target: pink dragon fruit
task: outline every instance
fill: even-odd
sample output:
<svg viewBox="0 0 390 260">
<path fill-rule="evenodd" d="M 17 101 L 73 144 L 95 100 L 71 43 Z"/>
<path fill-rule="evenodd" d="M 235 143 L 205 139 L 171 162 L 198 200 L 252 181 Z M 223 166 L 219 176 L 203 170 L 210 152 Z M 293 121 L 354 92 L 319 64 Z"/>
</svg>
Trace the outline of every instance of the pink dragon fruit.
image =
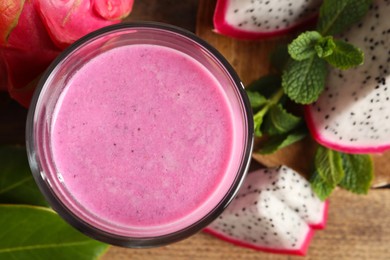
<svg viewBox="0 0 390 260">
<path fill-rule="evenodd" d="M 234 200 L 222 214 L 209 226 L 204 230 L 207 232 L 231 243 L 250 248 L 268 252 L 293 254 L 302 255 L 306 254 L 314 229 L 321 229 L 325 227 L 328 206 L 327 202 L 323 202 L 313 193 L 309 182 L 294 171 L 285 166 L 278 167 L 280 168 L 266 169 L 262 169 L 249 174 L 245 180 L 242 187 Z"/>
<path fill-rule="evenodd" d="M 261 0 L 218 0 L 215 10 L 214 17 L 214 27 L 216 32 L 228 36 L 241 39 L 261 39 L 285 34 L 308 24 L 313 24 L 316 19 L 322 0 L 281 0 L 277 1 Z"/>
<path fill-rule="evenodd" d="M 387 16 L 390 11 L 390 1 L 378 1 L 374 2 L 365 18 L 358 24 L 345 33 L 341 37 L 362 49 L 365 54 L 365 61 L 363 65 L 356 68 L 343 71 L 332 69 L 327 81 L 327 87 L 316 103 L 306 108 L 306 120 L 314 138 L 323 145 L 339 151 L 351 153 L 369 153 L 382 152 L 390 148 L 390 67 L 390 53 L 389 49 L 390 39 L 390 26 Z"/>
<path fill-rule="evenodd" d="M 17 24 L 18 17 L 19 17 L 22 10 L 24 1 L 20 0 L 21 1 L 2 1 L 0 4 L 0 42 L 1 45 L 5 44 L 8 36 L 12 30 Z"/>
<path fill-rule="evenodd" d="M 7 89 L 12 97 L 24 106 L 28 107 L 33 92 L 41 74 L 61 51 L 76 40 L 90 32 L 102 27 L 120 22 L 122 18 L 128 15 L 132 8 L 133 0 L 33 0 L 25 1 L 12 0 L 0 2 L 0 10 L 10 10 L 0 13 L 0 74 L 2 85 L 0 89 Z"/>
</svg>

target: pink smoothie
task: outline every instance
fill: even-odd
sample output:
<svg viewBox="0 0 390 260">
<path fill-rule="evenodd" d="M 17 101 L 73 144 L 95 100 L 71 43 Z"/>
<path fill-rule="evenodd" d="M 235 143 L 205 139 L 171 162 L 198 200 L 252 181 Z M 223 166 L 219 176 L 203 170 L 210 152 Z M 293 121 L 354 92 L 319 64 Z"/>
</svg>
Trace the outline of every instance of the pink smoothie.
<svg viewBox="0 0 390 260">
<path fill-rule="evenodd" d="M 216 191 L 220 182 L 225 176 L 232 158 L 233 134 L 233 118 L 230 105 L 222 88 L 214 77 L 199 63 L 185 54 L 165 47 L 140 44 L 115 48 L 96 57 L 82 67 L 69 81 L 56 106 L 52 128 L 52 151 L 57 170 L 65 188 L 73 196 L 74 200 L 89 212 L 101 219 L 119 226 L 142 227 L 165 225 L 178 221 L 201 207 Z"/>
</svg>

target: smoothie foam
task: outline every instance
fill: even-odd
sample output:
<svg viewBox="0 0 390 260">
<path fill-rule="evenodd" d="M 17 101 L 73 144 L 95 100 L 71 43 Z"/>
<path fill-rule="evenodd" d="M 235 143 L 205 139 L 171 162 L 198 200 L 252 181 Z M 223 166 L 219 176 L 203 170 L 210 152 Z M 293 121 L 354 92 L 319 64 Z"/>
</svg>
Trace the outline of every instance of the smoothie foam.
<svg viewBox="0 0 390 260">
<path fill-rule="evenodd" d="M 76 202 L 92 214 L 103 220 L 119 226 L 136 227 L 144 227 L 164 225 L 177 221 L 195 211 L 208 199 L 215 194 L 222 179 L 226 177 L 233 153 L 233 115 L 223 88 L 207 69 L 188 55 L 166 47 L 143 44 L 137 44 L 114 48 L 95 57 L 76 72 L 68 82 L 58 101 L 53 118 L 51 137 L 52 156 L 55 162 L 57 173 L 66 190 L 71 194 Z"/>
</svg>

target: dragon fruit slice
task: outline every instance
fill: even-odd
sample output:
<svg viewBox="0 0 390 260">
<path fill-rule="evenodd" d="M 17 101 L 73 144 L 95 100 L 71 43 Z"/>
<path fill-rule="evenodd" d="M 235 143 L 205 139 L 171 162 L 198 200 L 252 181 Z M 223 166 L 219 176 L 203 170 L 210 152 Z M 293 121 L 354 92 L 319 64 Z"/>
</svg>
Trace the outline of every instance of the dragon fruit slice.
<svg viewBox="0 0 390 260">
<path fill-rule="evenodd" d="M 316 196 L 312 190 L 309 182 L 302 176 L 286 166 L 282 166 L 278 168 L 262 169 L 247 176 L 247 182 L 251 183 L 251 187 L 247 187 L 247 193 L 251 193 L 257 190 L 263 190 L 272 191 L 273 195 L 287 205 L 296 212 L 297 212 L 300 217 L 313 228 L 317 229 L 321 229 L 325 227 L 326 221 L 327 209 L 328 207 L 327 202 L 323 202 Z"/>
<path fill-rule="evenodd" d="M 314 232 L 312 225 L 318 227 L 324 227 L 327 210 L 327 203 L 320 201 L 312 192 L 310 186 L 305 186 L 309 183 L 296 172 L 284 166 L 278 168 L 268 169 L 262 169 L 248 175 L 243 184 L 237 196 L 219 218 L 206 228 L 205 232 L 209 233 L 234 244 L 267 252 L 305 255 Z"/>
<path fill-rule="evenodd" d="M 362 49 L 365 54 L 365 61 L 363 65 L 346 71 L 332 69 L 327 81 L 327 87 L 316 103 L 306 108 L 306 119 L 313 136 L 317 141 L 323 145 L 336 150 L 352 153 L 369 153 L 382 152 L 390 148 L 390 87 L 389 83 L 390 63 L 390 24 L 387 17 L 390 11 L 390 1 L 374 1 L 368 13 L 361 23 L 352 28 L 341 37 Z"/>
<path fill-rule="evenodd" d="M 281 35 L 285 34 L 305 25 L 312 23 L 316 20 L 322 0 L 280 0 L 276 1 L 262 0 L 218 0 L 215 10 L 214 17 L 214 26 L 216 32 L 232 37 L 242 39 L 259 39 Z"/>
</svg>

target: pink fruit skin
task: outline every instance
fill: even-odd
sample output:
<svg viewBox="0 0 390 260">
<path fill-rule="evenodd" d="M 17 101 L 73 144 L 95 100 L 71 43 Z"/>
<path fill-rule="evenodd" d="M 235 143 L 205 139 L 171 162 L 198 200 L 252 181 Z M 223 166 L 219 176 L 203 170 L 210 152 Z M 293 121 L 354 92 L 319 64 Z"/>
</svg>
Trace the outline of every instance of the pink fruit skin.
<svg viewBox="0 0 390 260">
<path fill-rule="evenodd" d="M 315 232 L 311 229 L 309 229 L 309 231 L 306 235 L 305 241 L 303 243 L 301 248 L 296 250 L 275 249 L 269 248 L 258 247 L 254 245 L 250 244 L 234 239 L 230 237 L 227 237 L 209 228 L 205 228 L 203 231 L 212 235 L 220 239 L 236 245 L 239 246 L 252 249 L 261 251 L 266 252 L 278 254 L 298 255 L 302 256 L 306 255 L 309 246 L 312 238 Z"/>
<path fill-rule="evenodd" d="M 37 80 L 40 75 L 48 66 L 51 62 L 61 51 L 53 44 L 44 27 L 31 1 L 26 1 L 19 19 L 18 24 L 13 30 L 8 39 L 6 47 L 0 47 L 1 57 L 2 55 L 7 75 L 7 87 L 11 96 L 25 107 L 28 107 L 32 95 L 36 84 L 31 85 L 30 83 Z M 28 32 L 28 37 L 25 36 Z"/>
<path fill-rule="evenodd" d="M 304 23 L 299 23 L 284 29 L 279 30 L 270 32 L 252 32 L 248 31 L 240 30 L 231 26 L 231 25 L 226 22 L 225 18 L 225 14 L 228 7 L 227 0 L 218 0 L 216 6 L 213 19 L 214 27 L 215 32 L 228 36 L 239 39 L 248 40 L 258 40 L 281 36 L 291 33 L 303 27 L 308 26 L 316 23 L 314 22 L 317 20 L 318 14 L 308 18 Z"/>
<path fill-rule="evenodd" d="M 6 44 L 0 45 L 0 84 L 1 82 L 0 90 L 8 90 L 11 97 L 27 108 L 29 105 L 32 95 L 42 73 L 62 50 L 78 39 L 90 32 L 105 26 L 120 22 L 120 18 L 128 14 L 132 10 L 133 0 L 53 0 L 30 0 L 25 2 L 17 25 L 11 32 Z M 113 20 L 108 20 L 103 17 L 108 17 Z M 106 12 L 104 9 L 105 5 L 107 8 Z M 95 9 L 99 6 L 99 11 Z"/>
<path fill-rule="evenodd" d="M 305 116 L 305 120 L 313 138 L 320 144 L 328 148 L 342 152 L 354 154 L 380 153 L 382 153 L 390 149 L 390 144 L 386 144 L 379 146 L 366 147 L 344 146 L 337 143 L 335 141 L 329 140 L 322 136 L 320 130 L 313 120 L 313 115 L 311 111 L 311 106 L 305 106 L 304 111 Z"/>
<path fill-rule="evenodd" d="M 46 29 L 55 45 L 62 49 L 65 48 L 78 39 L 87 34 L 99 28 L 117 23 L 119 20 L 112 21 L 103 19 L 95 13 L 90 0 L 63 1 L 53 0 L 34 0 L 34 6 L 42 19 Z"/>
<path fill-rule="evenodd" d="M 131 12 L 134 0 L 108 0 L 102 1 L 96 0 L 98 1 L 94 1 L 94 8 L 97 13 L 103 18 L 109 20 L 118 20 L 126 17 Z"/>
<path fill-rule="evenodd" d="M 3 56 L 1 50 L 0 51 L 0 91 L 7 91 L 7 76 L 6 65 L 5 65 Z"/>
</svg>

